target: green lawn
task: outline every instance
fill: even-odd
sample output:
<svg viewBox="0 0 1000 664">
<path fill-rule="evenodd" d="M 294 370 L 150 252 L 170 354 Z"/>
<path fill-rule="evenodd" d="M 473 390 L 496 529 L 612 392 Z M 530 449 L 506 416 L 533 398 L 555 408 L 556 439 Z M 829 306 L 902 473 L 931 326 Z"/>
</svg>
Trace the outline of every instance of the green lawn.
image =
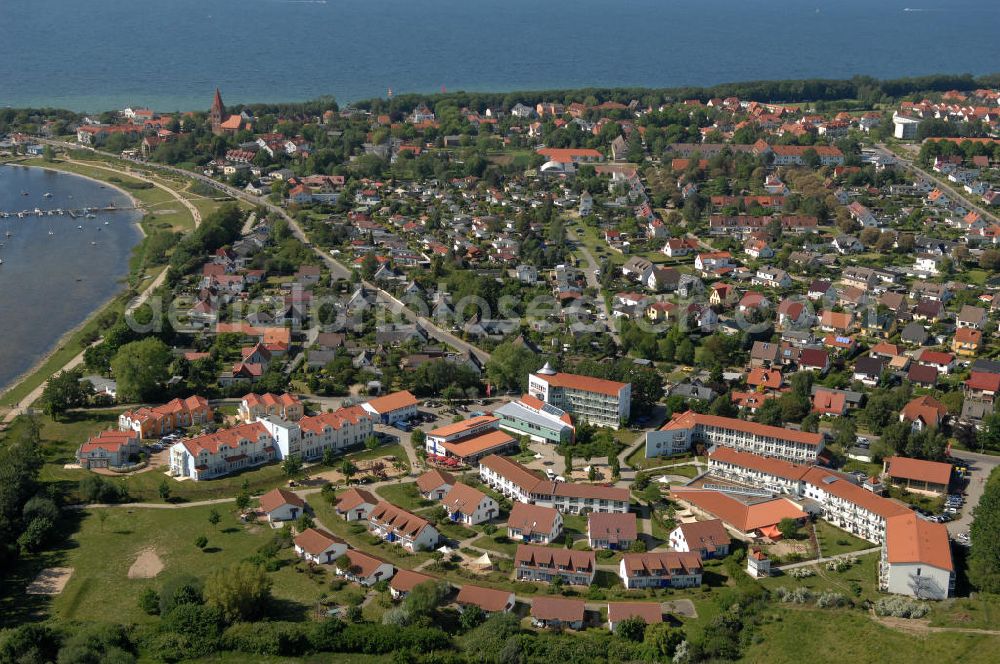
<svg viewBox="0 0 1000 664">
<path fill-rule="evenodd" d="M 171 509 L 148 509 L 123 507 L 84 511 L 76 515 L 75 530 L 64 546 L 24 560 L 2 589 L 0 596 L 0 615 L 11 622 L 22 620 L 31 612 L 69 620 L 143 622 L 154 620 L 137 609 L 138 596 L 147 588 L 159 588 L 167 577 L 183 573 L 201 577 L 240 561 L 253 553 L 274 535 L 266 525 L 248 525 L 240 523 L 233 512 L 224 505 L 216 508 L 223 518 L 217 526 L 212 526 L 208 519 L 211 507 Z M 278 571 L 271 573 L 274 583 L 274 595 L 285 602 L 279 604 L 286 619 L 303 619 L 329 586 L 294 570 L 294 551 L 285 548 L 278 556 L 285 563 Z M 23 594 L 24 587 L 39 569 L 55 566 L 73 568 L 74 572 L 63 592 L 50 600 Z M 155 579 L 129 579 L 128 570 L 144 550 L 154 550 L 164 568 Z M 199 534 L 208 537 L 208 547 L 203 551 L 195 547 L 194 540 Z M 103 524 L 99 517 L 102 512 L 106 515 Z"/>
<path fill-rule="evenodd" d="M 965 598 L 933 603 L 930 618 L 932 625 L 950 627 L 988 629 L 996 629 L 1000 621 L 1000 597 L 980 593 L 976 598 Z"/>
<path fill-rule="evenodd" d="M 876 623 L 861 611 L 844 609 L 835 610 L 807 609 L 783 606 L 766 609 L 765 614 L 769 617 L 757 631 L 757 636 L 743 654 L 743 661 L 777 664 L 799 664 L 803 662 L 841 664 L 845 662 L 961 662 L 968 664 L 995 662 L 1000 643 L 1000 637 L 943 633 L 918 636 L 886 628 Z"/>
<path fill-rule="evenodd" d="M 822 556 L 826 557 L 873 548 L 875 544 L 854 536 L 834 526 L 823 520 L 817 520 L 814 525 Z"/>
<path fill-rule="evenodd" d="M 371 541 L 372 536 L 367 533 L 367 522 L 361 524 L 362 532 L 357 534 L 352 530 L 356 524 L 349 524 L 338 515 L 332 505 L 316 495 L 311 497 L 310 504 L 314 509 L 316 518 L 324 527 L 334 534 L 348 541 L 352 547 L 376 556 L 401 567 L 411 569 L 431 558 L 431 554 L 424 552 L 410 554 L 399 546 L 381 541 L 375 543 Z"/>
<path fill-rule="evenodd" d="M 501 535 L 499 530 L 496 535 L 492 536 L 485 535 L 473 541 L 473 545 L 480 548 L 498 552 L 512 558 L 515 554 L 519 542 L 510 540 L 502 543 L 496 541 L 497 536 L 506 538 L 506 535 Z"/>
<path fill-rule="evenodd" d="M 792 590 L 800 586 L 816 592 L 834 591 L 859 600 L 869 599 L 873 600 L 883 595 L 877 590 L 877 573 L 879 557 L 877 552 L 858 557 L 858 563 L 843 572 L 833 572 L 826 570 L 823 564 L 807 566 L 816 573 L 808 578 L 799 579 L 782 573 L 759 581 L 771 591 L 780 586 Z M 854 591 L 860 587 L 861 596 L 855 596 Z"/>
<path fill-rule="evenodd" d="M 384 499 L 397 506 L 410 511 L 414 511 L 430 507 L 436 505 L 435 501 L 425 499 L 420 495 L 415 482 L 406 482 L 398 484 L 382 486 L 378 488 L 378 494 Z"/>
</svg>

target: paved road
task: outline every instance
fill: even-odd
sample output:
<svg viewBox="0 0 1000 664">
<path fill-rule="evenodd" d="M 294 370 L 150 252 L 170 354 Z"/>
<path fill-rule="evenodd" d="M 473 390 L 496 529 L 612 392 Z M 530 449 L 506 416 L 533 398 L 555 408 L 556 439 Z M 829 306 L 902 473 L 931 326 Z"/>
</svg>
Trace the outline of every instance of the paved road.
<svg viewBox="0 0 1000 664">
<path fill-rule="evenodd" d="M 286 221 L 294 237 L 313 250 L 321 259 L 335 278 L 349 279 L 353 271 L 332 257 L 328 252 L 312 245 L 300 224 L 283 209 L 264 197 L 255 196 L 241 189 L 235 188 L 199 173 L 161 164 L 123 159 L 121 156 L 87 147 L 94 153 L 123 161 L 129 161 L 145 169 L 157 170 L 200 181 L 232 197 L 263 208 Z M 366 281 L 365 286 L 374 291 L 378 292 L 381 297 L 399 308 L 395 313 L 399 313 L 412 321 L 418 321 L 432 337 L 463 352 L 475 354 L 481 362 L 487 361 L 490 356 L 487 352 L 457 337 L 448 331 L 439 327 L 432 321 L 413 312 L 386 291 Z M 59 141 L 40 139 L 42 142 L 70 149 L 80 149 L 85 146 Z"/>
<path fill-rule="evenodd" d="M 584 270 L 588 286 L 596 290 L 598 303 L 604 316 L 605 327 L 617 346 L 621 346 L 621 340 L 613 320 L 608 309 L 606 299 L 603 294 L 601 285 L 596 273 L 599 269 L 599 265 L 585 244 L 579 240 L 573 229 L 567 228 L 567 238 L 575 243 L 577 250 L 581 253 L 588 265 L 588 269 Z"/>
<path fill-rule="evenodd" d="M 924 169 L 915 163 L 912 159 L 890 150 L 883 144 L 877 144 L 875 149 L 882 154 L 893 158 L 900 162 L 907 169 L 920 174 L 950 195 L 952 199 L 961 203 L 967 210 L 975 210 L 986 220 L 998 223 L 998 218 L 991 212 L 975 201 L 973 197 L 967 194 L 959 187 L 955 187 L 952 183 L 941 181 L 938 175 Z"/>
<path fill-rule="evenodd" d="M 949 532 L 953 535 L 968 531 L 971 525 L 973 508 L 977 506 L 982 495 L 986 481 L 994 468 L 1000 464 L 1000 457 L 960 450 L 953 450 L 951 455 L 966 462 L 969 466 L 971 475 L 966 489 L 967 497 L 960 518 L 947 524 Z"/>
</svg>

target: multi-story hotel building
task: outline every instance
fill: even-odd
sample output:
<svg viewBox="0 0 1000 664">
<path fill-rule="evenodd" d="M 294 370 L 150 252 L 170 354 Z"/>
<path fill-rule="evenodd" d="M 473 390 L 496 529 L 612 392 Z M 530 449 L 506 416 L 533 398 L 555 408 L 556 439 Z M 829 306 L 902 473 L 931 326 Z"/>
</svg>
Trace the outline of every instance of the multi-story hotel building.
<svg viewBox="0 0 1000 664">
<path fill-rule="evenodd" d="M 185 477 L 195 480 L 211 479 L 244 469 L 261 465 L 276 459 L 274 438 L 259 421 L 184 440 L 172 445 L 170 449 L 170 475 Z"/>
<path fill-rule="evenodd" d="M 569 413 L 574 417 L 596 426 L 604 426 L 617 429 L 630 418 L 631 384 L 579 375 L 557 372 L 548 363 L 535 374 L 529 374 L 528 395 Z"/>
<path fill-rule="evenodd" d="M 733 418 L 702 414 L 688 411 L 673 418 L 658 431 L 647 434 L 646 443 L 646 458 L 663 455 L 666 450 L 688 449 L 695 443 L 700 443 L 708 447 L 719 446 L 796 463 L 815 463 L 824 445 L 822 434 L 799 431 L 755 423 Z"/>
</svg>

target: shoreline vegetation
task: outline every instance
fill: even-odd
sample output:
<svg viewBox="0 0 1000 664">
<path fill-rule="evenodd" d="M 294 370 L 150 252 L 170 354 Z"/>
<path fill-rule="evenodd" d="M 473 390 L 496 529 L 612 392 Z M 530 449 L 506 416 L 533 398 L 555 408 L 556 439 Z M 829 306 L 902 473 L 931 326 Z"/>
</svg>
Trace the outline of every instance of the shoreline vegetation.
<svg viewBox="0 0 1000 664">
<path fill-rule="evenodd" d="M 11 165 L 40 168 L 84 178 L 114 189 L 131 200 L 141 216 L 133 222 L 142 236 L 132 249 L 129 261 L 130 267 L 128 274 L 120 280 L 124 289 L 101 304 L 85 319 L 69 330 L 27 370 L 0 388 L 0 413 L 5 414 L 62 369 L 92 343 L 92 338 L 124 312 L 129 302 L 140 292 L 134 280 L 146 273 L 151 284 L 163 269 L 160 265 L 149 269 L 143 264 L 135 264 L 151 231 L 147 226 L 155 217 L 150 204 L 157 205 L 162 202 L 144 200 L 142 193 L 162 191 L 156 189 L 128 191 L 128 185 L 142 183 L 116 164 L 93 155 L 86 155 L 92 159 L 102 162 L 102 166 L 115 169 L 117 174 L 102 169 L 60 159 L 51 162 L 35 159 L 6 162 Z M 194 227 L 193 216 L 188 223 L 180 227 Z M 179 213 L 191 217 L 190 212 L 183 208 Z M 178 195 L 183 195 L 181 191 L 175 190 Z"/>
</svg>

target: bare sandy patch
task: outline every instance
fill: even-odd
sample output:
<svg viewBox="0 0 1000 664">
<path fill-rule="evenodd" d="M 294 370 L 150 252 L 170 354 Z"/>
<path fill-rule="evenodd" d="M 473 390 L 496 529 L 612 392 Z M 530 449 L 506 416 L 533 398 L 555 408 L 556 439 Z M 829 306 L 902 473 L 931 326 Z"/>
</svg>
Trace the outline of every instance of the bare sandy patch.
<svg viewBox="0 0 1000 664">
<path fill-rule="evenodd" d="M 132 579 L 149 578 L 154 578 L 163 570 L 164 566 L 162 561 L 157 554 L 155 549 L 148 548 L 141 551 L 135 561 L 129 569 L 127 576 Z"/>
<path fill-rule="evenodd" d="M 61 593 L 75 570 L 71 568 L 56 567 L 58 568 L 47 568 L 41 571 L 35 579 L 26 589 L 26 594 L 37 595 L 57 595 Z"/>
</svg>

